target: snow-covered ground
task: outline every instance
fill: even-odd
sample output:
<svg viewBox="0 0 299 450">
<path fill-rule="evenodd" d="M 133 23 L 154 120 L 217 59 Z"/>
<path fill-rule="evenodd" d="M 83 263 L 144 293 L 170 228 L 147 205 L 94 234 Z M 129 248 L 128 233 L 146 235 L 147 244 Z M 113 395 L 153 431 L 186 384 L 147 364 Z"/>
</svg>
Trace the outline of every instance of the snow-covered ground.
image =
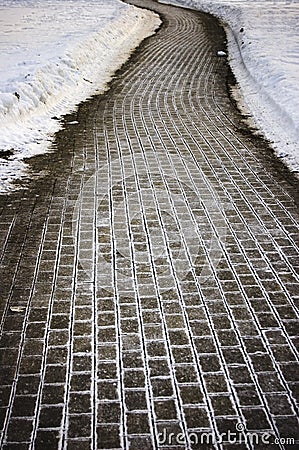
<svg viewBox="0 0 299 450">
<path fill-rule="evenodd" d="M 73 110 L 79 103 L 91 95 L 103 91 L 116 69 L 120 67 L 143 38 L 153 33 L 160 23 L 158 17 L 153 14 L 115 0 L 0 0 L 0 190 L 9 190 L 13 179 L 23 175 L 26 165 L 23 159 L 50 149 L 51 137 L 58 129 L 59 123 L 55 118 Z M 277 154 L 295 172 L 299 172 L 299 2 L 295 0 L 163 0 L 160 1 L 210 12 L 225 22 L 228 39 L 229 60 L 241 88 L 242 96 L 241 102 L 251 113 L 257 125 L 274 145 Z"/>
<path fill-rule="evenodd" d="M 292 171 L 299 172 L 299 27 L 299 0 L 161 0 L 161 3 L 169 3 L 203 11 L 213 14 L 224 22 L 228 40 L 229 61 L 241 88 L 242 96 L 239 102 L 254 117 L 255 123 L 267 138 L 272 142 L 278 156 L 283 159 Z"/>
<path fill-rule="evenodd" d="M 47 151 L 53 135 L 59 128 L 58 117 L 71 111 L 82 101 L 91 95 L 105 90 L 112 75 L 126 60 L 133 49 L 147 36 L 153 33 L 160 24 L 159 17 L 151 13 L 125 4 L 118 0 L 0 0 L 0 191 L 11 189 L 11 182 L 26 172 L 25 158 Z"/>
</svg>

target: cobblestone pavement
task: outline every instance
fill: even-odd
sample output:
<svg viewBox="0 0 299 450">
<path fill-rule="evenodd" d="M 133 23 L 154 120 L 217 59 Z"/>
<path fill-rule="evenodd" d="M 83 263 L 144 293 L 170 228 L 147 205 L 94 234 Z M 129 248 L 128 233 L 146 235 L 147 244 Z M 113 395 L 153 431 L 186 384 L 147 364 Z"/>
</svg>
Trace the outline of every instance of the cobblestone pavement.
<svg viewBox="0 0 299 450">
<path fill-rule="evenodd" d="M 225 49 L 223 32 L 212 18 L 189 11 L 140 0 L 138 4 L 155 8 L 163 14 L 164 25 L 157 35 L 147 40 L 113 80 L 109 94 L 85 102 L 76 114 L 67 116 L 52 153 L 31 159 L 32 180 L 25 187 L 0 199 L 1 264 L 0 330 L 1 378 L 1 448 L 6 449 L 206 449 L 298 449 L 298 358 L 297 345 L 298 269 L 298 185 L 274 158 L 264 142 L 250 133 L 227 94 L 227 86 L 232 80 L 226 60 L 217 56 L 217 50 Z"/>
</svg>

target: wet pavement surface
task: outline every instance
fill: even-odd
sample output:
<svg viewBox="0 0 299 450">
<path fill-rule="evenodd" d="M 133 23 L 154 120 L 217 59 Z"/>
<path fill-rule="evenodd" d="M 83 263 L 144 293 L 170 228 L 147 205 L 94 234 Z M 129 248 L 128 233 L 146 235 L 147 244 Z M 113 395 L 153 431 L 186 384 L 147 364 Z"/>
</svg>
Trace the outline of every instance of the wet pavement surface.
<svg viewBox="0 0 299 450">
<path fill-rule="evenodd" d="M 225 50 L 225 35 L 215 20 L 198 13 L 139 0 L 133 3 L 158 10 L 163 16 L 164 24 L 156 36 L 147 39 L 111 83 L 111 89 L 105 96 L 93 98 L 81 105 L 77 113 L 64 118 L 65 128 L 58 133 L 52 153 L 30 159 L 32 179 L 19 190 L 0 197 L 1 277 L 0 316 L 0 390 L 1 448 L 6 449 L 240 449 L 298 449 L 298 270 L 298 184 L 274 157 L 264 141 L 250 132 L 226 91 L 233 80 L 226 59 L 217 56 L 217 50 Z"/>
</svg>

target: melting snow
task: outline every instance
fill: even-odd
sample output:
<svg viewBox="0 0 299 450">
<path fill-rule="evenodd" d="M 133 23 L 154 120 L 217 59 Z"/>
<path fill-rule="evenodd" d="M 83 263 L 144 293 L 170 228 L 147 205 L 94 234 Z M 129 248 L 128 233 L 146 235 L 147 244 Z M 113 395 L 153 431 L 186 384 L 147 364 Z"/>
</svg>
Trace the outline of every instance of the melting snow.
<svg viewBox="0 0 299 450">
<path fill-rule="evenodd" d="M 50 149 L 51 137 L 59 128 L 58 117 L 69 112 L 89 96 L 104 91 L 114 72 L 125 62 L 130 53 L 143 38 L 153 33 L 160 23 L 157 15 L 114 0 L 0 0 L 0 182 L 2 191 L 10 189 L 10 181 L 21 175 L 26 167 L 23 159 Z M 210 12 L 223 20 L 226 26 L 230 62 L 241 89 L 243 107 L 250 111 L 257 125 L 273 143 L 278 156 L 294 171 L 299 171 L 299 70 L 299 43 L 298 39 L 299 3 L 291 0 L 214 0 L 162 0 L 166 2 Z M 221 49 L 217 56 L 224 57 Z"/>
<path fill-rule="evenodd" d="M 211 13 L 221 19 L 225 23 L 228 41 L 229 60 L 242 92 L 242 105 L 251 113 L 257 126 L 273 144 L 278 157 L 282 158 L 292 171 L 299 172 L 299 40 L 298 36 L 299 12 L 299 2 L 295 0 L 188 0 L 162 0 L 161 2 L 174 4 Z"/>
<path fill-rule="evenodd" d="M 53 134 L 59 129 L 58 117 L 71 111 L 82 101 L 91 95 L 105 90 L 113 74 L 125 61 L 133 49 L 147 36 L 153 33 L 160 23 L 159 16 L 123 3 L 118 0 L 35 0 L 0 0 L 0 49 L 1 53 L 0 68 L 0 176 L 1 190 L 7 190 L 11 187 L 10 182 L 15 178 L 21 176 L 26 166 L 22 159 L 47 151 Z"/>
</svg>

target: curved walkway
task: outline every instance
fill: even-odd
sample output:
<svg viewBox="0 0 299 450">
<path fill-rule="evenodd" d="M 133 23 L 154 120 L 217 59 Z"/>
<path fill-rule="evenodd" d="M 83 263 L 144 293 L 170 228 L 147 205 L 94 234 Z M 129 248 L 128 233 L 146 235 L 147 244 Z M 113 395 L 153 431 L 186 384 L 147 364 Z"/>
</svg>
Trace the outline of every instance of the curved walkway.
<svg viewBox="0 0 299 450">
<path fill-rule="evenodd" d="M 164 25 L 157 35 L 147 40 L 118 74 L 105 96 L 92 99 L 81 106 L 77 115 L 67 117 L 65 129 L 58 134 L 55 153 L 31 160 L 32 172 L 45 171 L 24 189 L 1 199 L 1 320 L 0 324 L 2 449 L 173 449 L 291 448 L 298 436 L 298 352 L 296 348 L 298 301 L 298 210 L 293 195 L 297 187 L 270 156 L 264 142 L 249 132 L 227 94 L 227 85 L 232 78 L 225 58 L 217 57 L 217 50 L 225 50 L 225 36 L 213 18 L 190 11 L 161 5 L 148 0 L 138 0 L 133 3 L 154 9 L 163 15 Z"/>
</svg>

